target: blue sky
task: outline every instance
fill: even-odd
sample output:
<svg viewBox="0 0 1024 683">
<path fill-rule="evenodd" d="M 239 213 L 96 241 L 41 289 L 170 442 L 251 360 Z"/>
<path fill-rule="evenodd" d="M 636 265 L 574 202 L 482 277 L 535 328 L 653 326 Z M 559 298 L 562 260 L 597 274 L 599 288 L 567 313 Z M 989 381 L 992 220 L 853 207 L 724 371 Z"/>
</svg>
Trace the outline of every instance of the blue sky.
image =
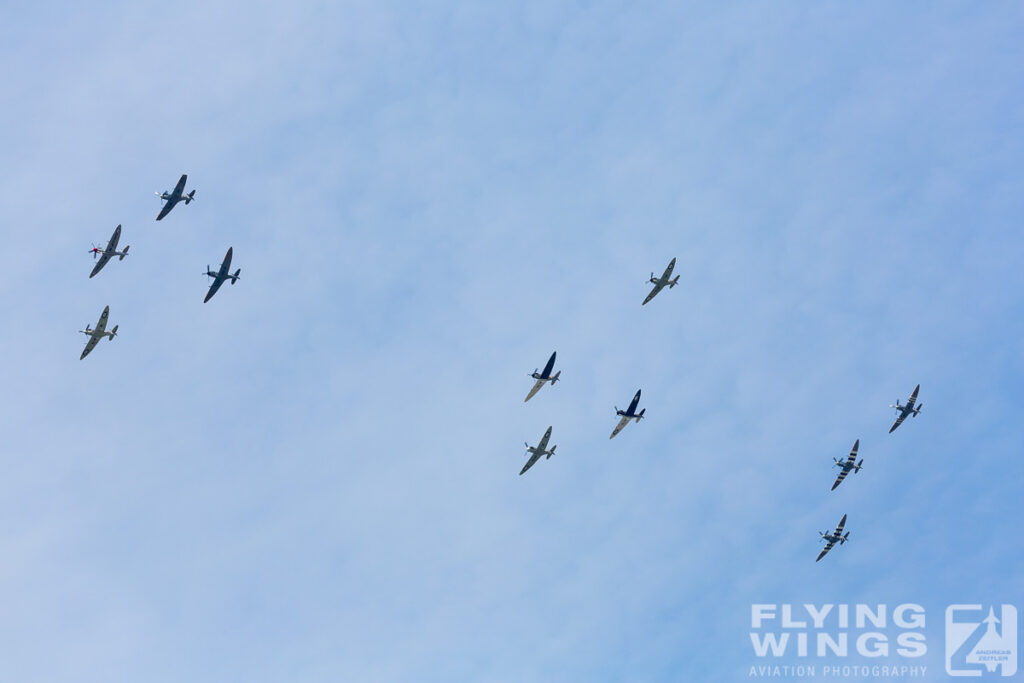
<svg viewBox="0 0 1024 683">
<path fill-rule="evenodd" d="M 1024 560 L 1019 538 L 1021 462 L 1024 159 L 1024 13 L 1015 3 L 730 4 L 571 2 L 430 4 L 354 2 L 289 4 L 209 3 L 8 6 L 0 11 L 6 95 L 0 121 L 7 163 L 2 182 L 6 305 L 3 483 L 0 489 L 0 679 L 23 681 L 495 681 L 744 680 L 755 659 L 749 640 L 751 603 L 920 603 L 928 609 L 928 670 L 942 672 L 942 610 L 959 601 L 1023 604 Z M 131 256 L 90 281 L 88 249 L 121 222 Z M 203 306 L 205 268 L 231 247 L 243 279 Z M 81 327 L 109 304 L 120 334 L 80 363 Z M 154 191 L 167 189 L 186 171 L 198 200 L 157 224 Z M 830 464 L 859 437 L 866 468 L 832 493 Z M 920 383 L 924 412 L 891 436 L 888 405 Z M 641 309 L 646 277 L 675 257 L 681 285 Z M 563 381 L 524 405 L 531 372 L 556 349 Z M 817 533 L 848 513 L 852 541 L 816 565 Z M 524 440 L 535 443 L 549 424 L 559 452 L 520 478 Z M 615 414 L 640 387 L 648 419 L 608 441 Z"/>
</svg>

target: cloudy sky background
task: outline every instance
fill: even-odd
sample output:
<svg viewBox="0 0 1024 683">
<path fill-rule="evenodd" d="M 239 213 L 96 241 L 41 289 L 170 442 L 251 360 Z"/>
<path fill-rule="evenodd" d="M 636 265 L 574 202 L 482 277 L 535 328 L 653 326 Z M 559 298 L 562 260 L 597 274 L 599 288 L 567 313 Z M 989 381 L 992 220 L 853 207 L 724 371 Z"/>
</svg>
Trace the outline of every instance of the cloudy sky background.
<svg viewBox="0 0 1024 683">
<path fill-rule="evenodd" d="M 755 659 L 749 637 L 751 603 L 920 603 L 928 608 L 928 655 L 912 662 L 942 671 L 942 610 L 954 602 L 1024 603 L 1021 543 L 1024 205 L 1024 10 L 1014 3 L 727 4 L 556 2 L 527 3 L 208 3 L 5 6 L 0 13 L 5 92 L 0 128 L 7 164 L 0 187 L 6 265 L 0 273 L 6 319 L 0 499 L 0 678 L 15 681 L 423 681 L 744 680 Z M 118 222 L 132 254 L 90 281 L 89 243 L 105 241 Z M 81 362 L 82 329 L 108 305 L 121 334 Z M 154 191 L 169 189 L 185 171 L 198 200 L 157 224 Z M 229 245 L 243 277 L 204 306 L 206 264 L 216 267 Z M 920 383 L 924 412 L 890 436 L 890 404 Z M 817 534 L 847 513 L 852 541 L 816 565 Z M 831 493 L 832 461 L 859 439 L 866 468 Z M 675 257 L 681 284 L 641 309 L 648 275 Z M 524 405 L 532 371 L 555 349 L 563 380 Z M 559 452 L 520 478 L 524 441 L 535 443 L 549 424 Z M 648 419 L 608 441 L 616 415 L 639 387 Z"/>
</svg>

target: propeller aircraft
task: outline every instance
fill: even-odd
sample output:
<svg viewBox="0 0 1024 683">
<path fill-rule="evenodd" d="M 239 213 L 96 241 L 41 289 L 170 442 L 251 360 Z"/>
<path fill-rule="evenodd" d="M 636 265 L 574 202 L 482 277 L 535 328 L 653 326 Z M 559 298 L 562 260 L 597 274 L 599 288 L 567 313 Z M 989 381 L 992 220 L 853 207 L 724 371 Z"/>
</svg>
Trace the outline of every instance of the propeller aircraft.
<svg viewBox="0 0 1024 683">
<path fill-rule="evenodd" d="M 187 206 L 194 199 L 195 191 L 194 189 L 187 194 L 183 194 L 185 185 L 187 180 L 187 174 L 183 174 L 174 188 L 171 192 L 155 193 L 165 203 L 155 220 L 161 221 L 180 201 L 184 201 Z"/>
<path fill-rule="evenodd" d="M 548 460 L 555 452 L 556 446 L 552 446 L 550 450 L 545 450 L 552 433 L 552 427 L 549 426 L 537 446 L 533 448 L 526 442 L 527 453 L 531 455 L 530 459 L 524 466 L 520 473 L 520 476 L 533 466 L 537 460 L 546 455 Z"/>
<path fill-rule="evenodd" d="M 835 490 L 842 482 L 851 471 L 859 473 L 863 463 L 863 459 L 855 463 L 859 445 L 859 438 L 853 446 L 848 458 L 844 461 L 839 460 L 833 457 L 835 465 L 841 469 L 833 485 L 831 490 Z"/>
<path fill-rule="evenodd" d="M 219 289 L 226 279 L 230 279 L 232 286 L 239 279 L 240 273 L 240 268 L 233 274 L 228 274 L 232 259 L 233 247 L 229 247 L 227 251 L 223 262 L 217 272 L 213 272 L 208 265 L 205 275 L 214 278 L 204 299 L 204 303 L 210 300 Z"/>
<path fill-rule="evenodd" d="M 105 331 L 109 315 L 109 304 L 104 309 L 94 330 L 87 324 L 85 329 L 80 332 L 89 336 L 86 346 L 81 355 L 80 360 L 85 358 L 95 347 L 100 340 L 105 336 L 112 340 L 117 334 L 118 327 L 116 324 L 109 333 Z"/>
<path fill-rule="evenodd" d="M 921 384 L 918 384 L 915 388 L 910 396 L 906 405 L 901 405 L 898 400 L 889 407 L 895 409 L 900 413 L 889 431 L 890 434 L 898 428 L 908 416 L 916 417 L 920 412 L 923 404 L 915 406 Z"/>
<path fill-rule="evenodd" d="M 123 260 L 128 253 L 130 245 L 126 245 L 123 250 L 117 252 L 117 247 L 121 234 L 121 225 L 119 224 L 109 240 L 106 248 L 102 249 L 94 245 L 90 252 L 94 255 L 94 260 L 98 259 L 89 277 L 91 278 L 100 272 L 112 256 L 118 256 L 119 260 Z"/>
<path fill-rule="evenodd" d="M 816 562 L 821 560 L 832 548 L 837 543 L 843 545 L 848 540 L 849 534 L 848 530 L 844 536 L 842 533 L 847 517 L 845 513 L 833 533 L 824 532 L 820 532 L 821 537 L 826 543 L 825 547 L 821 550 L 816 560 Z"/>
<path fill-rule="evenodd" d="M 648 282 L 654 284 L 654 286 L 641 305 L 645 305 L 653 299 L 666 285 L 671 289 L 678 283 L 679 278 L 678 274 L 673 280 L 671 276 L 677 259 L 673 258 L 668 265 L 663 275 L 659 278 L 655 278 L 653 271 Z"/>
<path fill-rule="evenodd" d="M 551 376 L 551 372 L 555 362 L 556 352 L 553 352 L 546 364 L 543 371 L 539 373 L 536 369 L 530 376 L 536 380 L 535 384 L 523 402 L 530 400 L 546 383 L 550 382 L 552 385 L 559 380 L 560 371 Z"/>
<path fill-rule="evenodd" d="M 641 390 L 638 390 L 629 405 L 626 411 L 620 410 L 616 407 L 616 414 L 621 418 L 618 424 L 613 431 L 609 438 L 613 438 L 628 424 L 630 420 L 634 420 L 638 423 L 644 416 L 646 408 L 637 413 L 635 411 L 641 396 Z"/>
</svg>

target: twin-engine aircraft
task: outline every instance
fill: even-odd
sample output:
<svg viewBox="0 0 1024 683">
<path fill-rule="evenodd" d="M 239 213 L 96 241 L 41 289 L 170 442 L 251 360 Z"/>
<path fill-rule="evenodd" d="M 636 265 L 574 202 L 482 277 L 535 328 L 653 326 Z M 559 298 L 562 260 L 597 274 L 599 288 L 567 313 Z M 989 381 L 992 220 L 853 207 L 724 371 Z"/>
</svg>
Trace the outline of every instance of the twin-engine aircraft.
<svg viewBox="0 0 1024 683">
<path fill-rule="evenodd" d="M 194 199 L 195 191 L 194 189 L 186 195 L 183 195 L 184 189 L 187 179 L 187 174 L 183 174 L 174 188 L 171 192 L 155 193 L 160 199 L 166 202 L 156 218 L 157 222 L 161 220 L 175 207 L 178 202 L 184 201 L 187 206 Z"/>
<path fill-rule="evenodd" d="M 113 340 L 117 333 L 118 327 L 116 324 L 110 332 L 106 332 L 105 330 L 109 314 L 109 305 L 104 308 L 104 309 L 94 330 L 87 323 L 86 329 L 79 331 L 89 336 L 86 346 L 81 355 L 80 360 L 85 358 L 95 347 L 102 337 L 106 336 Z"/>
<path fill-rule="evenodd" d="M 841 546 L 848 540 L 849 534 L 848 530 L 844 536 L 842 533 L 847 517 L 845 513 L 837 526 L 834 533 L 830 534 L 827 532 L 820 532 L 822 539 L 826 541 L 826 546 L 820 552 L 816 560 L 816 562 L 821 560 L 832 548 L 838 542 Z"/>
<path fill-rule="evenodd" d="M 916 417 L 920 412 L 924 404 L 918 405 L 915 409 L 915 405 L 920 387 L 919 383 L 915 388 L 910 396 L 906 405 L 900 405 L 899 401 L 889 407 L 899 410 L 899 414 L 889 431 L 890 434 L 898 428 L 908 416 Z"/>
<path fill-rule="evenodd" d="M 130 245 L 126 245 L 123 250 L 117 252 L 117 247 L 121 233 L 121 225 L 119 224 L 109 240 L 105 249 L 100 249 L 94 245 L 90 252 L 94 255 L 94 259 L 98 258 L 94 267 L 89 277 L 91 278 L 101 271 L 112 256 L 119 256 L 119 260 L 123 260 L 128 253 Z"/>
<path fill-rule="evenodd" d="M 851 471 L 858 473 L 862 467 L 863 459 L 858 462 L 856 461 L 859 444 L 859 438 L 853 446 L 848 458 L 844 461 L 833 458 L 835 465 L 839 467 L 840 471 L 833 485 L 831 490 L 835 490 L 842 482 Z"/>
<path fill-rule="evenodd" d="M 644 416 L 646 408 L 637 413 L 635 411 L 641 396 L 641 391 L 639 388 L 626 411 L 619 410 L 616 406 L 616 414 L 621 417 L 620 421 L 613 431 L 609 438 L 613 438 L 628 424 L 630 420 L 636 420 L 638 423 Z"/>
<path fill-rule="evenodd" d="M 552 446 L 550 450 L 545 450 L 552 433 L 552 426 L 549 426 L 537 446 L 532 447 L 526 442 L 527 453 L 532 455 L 519 474 L 523 474 L 534 465 L 537 460 L 546 455 L 548 460 L 553 455 L 557 446 Z"/>
<path fill-rule="evenodd" d="M 676 262 L 674 257 L 670 262 L 661 278 L 655 278 L 653 272 L 648 282 L 653 283 L 655 286 L 645 299 L 641 305 L 645 305 L 653 299 L 666 285 L 671 289 L 678 283 L 679 278 L 678 274 L 674 280 L 670 279 Z"/>
<path fill-rule="evenodd" d="M 535 384 L 523 401 L 527 401 L 531 398 L 543 387 L 545 383 L 550 382 L 552 385 L 559 380 L 560 371 L 551 376 L 557 352 L 553 352 L 546 364 L 543 371 L 539 373 L 535 370 L 530 376 L 536 380 Z"/>
<path fill-rule="evenodd" d="M 213 272 L 208 265 L 206 275 L 214 278 L 204 299 L 204 303 L 210 300 L 219 289 L 225 280 L 230 278 L 232 286 L 239 278 L 240 272 L 240 268 L 233 274 L 228 274 L 232 259 L 233 247 L 229 247 L 226 253 L 225 258 L 217 272 Z"/>
</svg>

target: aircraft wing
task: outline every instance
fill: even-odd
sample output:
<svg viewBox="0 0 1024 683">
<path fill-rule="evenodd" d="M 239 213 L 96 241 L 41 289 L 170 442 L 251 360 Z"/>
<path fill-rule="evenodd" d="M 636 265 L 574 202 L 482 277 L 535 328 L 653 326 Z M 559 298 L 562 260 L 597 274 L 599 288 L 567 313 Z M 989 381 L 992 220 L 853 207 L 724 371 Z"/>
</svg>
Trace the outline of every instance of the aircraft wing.
<svg viewBox="0 0 1024 683">
<path fill-rule="evenodd" d="M 901 414 L 897 418 L 891 427 L 889 431 L 890 435 L 894 431 L 901 425 L 908 415 L 908 411 L 901 411 Z"/>
<path fill-rule="evenodd" d="M 543 436 L 541 440 L 536 448 L 537 451 L 541 452 L 545 451 L 551 435 L 551 429 L 550 426 Z"/>
<path fill-rule="evenodd" d="M 101 337 L 102 336 L 94 332 L 90 337 L 80 357 L 80 360 L 83 359 L 94 349 Z"/>
<path fill-rule="evenodd" d="M 816 562 L 821 560 L 832 548 L 836 544 L 832 541 L 828 541 L 826 545 L 820 552 L 816 559 Z"/>
<path fill-rule="evenodd" d="M 910 396 L 908 400 L 907 405 L 908 412 L 915 406 L 920 386 L 921 385 L 917 385 Z"/>
<path fill-rule="evenodd" d="M 844 514 L 837 526 L 835 532 L 834 536 L 840 536 L 844 527 L 847 518 L 847 514 Z"/>
<path fill-rule="evenodd" d="M 167 199 L 164 205 L 156 218 L 157 222 L 161 220 L 173 209 L 177 202 L 177 199 Z"/>
<path fill-rule="evenodd" d="M 97 323 L 96 327 L 94 331 L 94 336 L 98 338 L 100 336 L 105 332 L 105 328 L 108 320 L 109 312 L 109 306 L 106 306 L 103 311 Z"/>
<path fill-rule="evenodd" d="M 641 305 L 645 305 L 649 302 L 662 290 L 665 285 L 660 282 L 656 284 L 652 290 L 645 299 Z"/>
<path fill-rule="evenodd" d="M 187 174 L 183 174 L 180 178 L 171 194 L 172 194 L 172 198 L 176 201 L 181 198 L 187 181 Z"/>
<path fill-rule="evenodd" d="M 524 466 L 520 473 L 520 476 L 533 466 L 540 457 L 543 451 L 538 448 L 532 455 L 528 462 Z"/>
<path fill-rule="evenodd" d="M 204 303 L 208 302 L 216 293 L 219 289 L 223 283 L 226 278 L 221 272 L 217 277 L 215 277 L 213 282 L 210 286 L 207 294 L 204 299 Z"/>
<path fill-rule="evenodd" d="M 622 416 L 618 424 L 613 431 L 609 438 L 614 438 L 629 422 L 632 418 L 628 416 Z"/>
<path fill-rule="evenodd" d="M 676 261 L 674 257 L 670 262 L 665 271 L 662 279 L 665 281 L 669 280 L 674 268 Z"/>
<path fill-rule="evenodd" d="M 121 225 L 119 224 L 116 228 L 109 241 L 107 246 L 106 251 L 110 252 L 115 250 L 119 242 L 119 239 L 121 235 Z"/>
<path fill-rule="evenodd" d="M 105 265 L 111 258 L 111 253 L 102 253 L 99 257 L 91 272 L 89 277 L 91 278 L 100 272 Z"/>
<path fill-rule="evenodd" d="M 545 380 L 540 379 L 535 382 L 535 384 L 528 394 L 524 401 L 527 401 L 535 395 L 545 384 Z"/>
</svg>

